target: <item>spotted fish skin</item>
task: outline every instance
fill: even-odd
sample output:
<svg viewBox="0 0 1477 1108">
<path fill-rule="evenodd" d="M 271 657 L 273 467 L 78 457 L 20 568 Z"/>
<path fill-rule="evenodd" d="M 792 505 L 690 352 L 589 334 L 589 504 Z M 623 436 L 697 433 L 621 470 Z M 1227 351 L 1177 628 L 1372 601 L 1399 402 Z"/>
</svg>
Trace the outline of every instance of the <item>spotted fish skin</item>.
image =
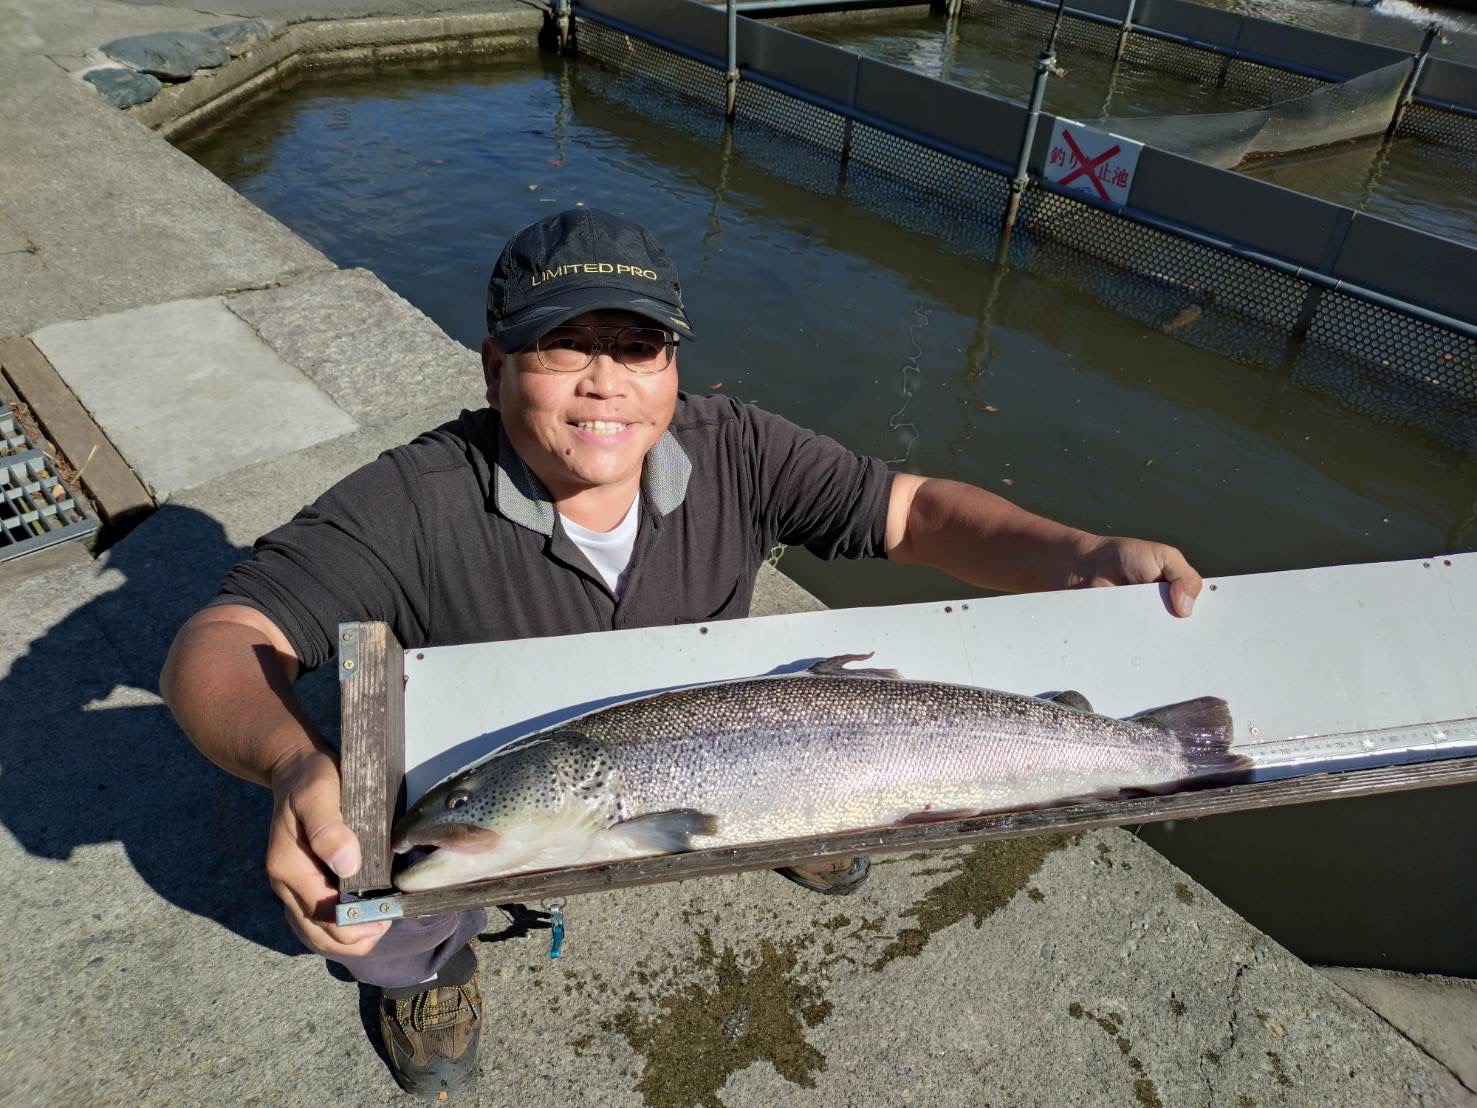
<svg viewBox="0 0 1477 1108">
<path fill-rule="evenodd" d="M 1210 696 L 1123 721 L 1044 699 L 970 686 L 886 678 L 843 668 L 848 656 L 823 662 L 805 674 L 734 681 L 658 694 L 606 708 L 511 744 L 433 789 L 397 827 L 397 850 L 423 844 L 455 848 L 453 826 L 470 825 L 499 840 L 497 850 L 480 849 L 468 838 L 456 873 L 483 876 L 661 852 L 809 836 L 916 820 L 1037 806 L 1124 789 L 1163 790 L 1241 769 L 1244 761 L 1226 752 L 1231 724 L 1224 702 Z M 430 865 L 441 851 L 401 874 L 401 888 L 428 887 L 451 874 L 447 859 L 439 878 Z M 516 859 L 506 848 L 509 840 L 532 846 Z M 468 798 L 453 809 L 447 801 L 464 794 Z"/>
</svg>

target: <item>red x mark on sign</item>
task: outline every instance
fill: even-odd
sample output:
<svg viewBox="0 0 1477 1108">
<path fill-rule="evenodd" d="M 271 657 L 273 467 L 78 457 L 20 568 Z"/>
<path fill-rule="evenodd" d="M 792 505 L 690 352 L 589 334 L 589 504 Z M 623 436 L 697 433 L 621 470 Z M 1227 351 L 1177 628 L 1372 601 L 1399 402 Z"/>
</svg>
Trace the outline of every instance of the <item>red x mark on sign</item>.
<svg viewBox="0 0 1477 1108">
<path fill-rule="evenodd" d="M 1106 151 L 1094 158 L 1089 159 L 1074 140 L 1069 130 L 1063 130 L 1062 137 L 1070 149 L 1074 159 L 1078 164 L 1074 170 L 1062 178 L 1059 182 L 1063 186 L 1067 185 L 1079 176 L 1085 175 L 1102 199 L 1106 201 L 1110 200 L 1109 194 L 1092 170 L 1111 159 L 1121 151 L 1121 145 L 1115 144 Z"/>
</svg>

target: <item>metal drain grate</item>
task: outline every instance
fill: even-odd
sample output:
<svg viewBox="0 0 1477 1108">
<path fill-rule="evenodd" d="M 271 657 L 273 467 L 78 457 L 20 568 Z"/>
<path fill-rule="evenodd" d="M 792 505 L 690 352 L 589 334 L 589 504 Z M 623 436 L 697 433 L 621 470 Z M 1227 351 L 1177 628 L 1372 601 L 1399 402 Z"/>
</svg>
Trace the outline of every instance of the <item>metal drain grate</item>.
<svg viewBox="0 0 1477 1108">
<path fill-rule="evenodd" d="M 33 445 L 9 406 L 0 406 L 0 562 L 95 533 L 99 526 L 82 502 L 62 480 L 45 454 Z"/>
</svg>

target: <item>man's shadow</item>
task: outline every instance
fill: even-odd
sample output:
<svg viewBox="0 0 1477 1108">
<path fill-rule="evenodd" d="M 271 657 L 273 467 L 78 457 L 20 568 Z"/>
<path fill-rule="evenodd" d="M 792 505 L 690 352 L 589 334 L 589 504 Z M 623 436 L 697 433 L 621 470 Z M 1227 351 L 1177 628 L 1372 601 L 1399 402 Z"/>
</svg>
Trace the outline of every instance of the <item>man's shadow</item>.
<svg viewBox="0 0 1477 1108">
<path fill-rule="evenodd" d="M 189 744 L 157 697 L 159 672 L 176 630 L 214 594 L 224 574 L 250 551 L 229 543 L 219 522 L 193 508 L 165 506 L 109 551 L 97 571 L 123 575 L 112 590 L 93 596 L 95 582 L 57 572 L 35 583 L 54 590 L 45 605 L 65 606 L 68 591 L 88 595 L 19 655 L 0 685 L 0 714 L 6 736 L 0 770 L 0 821 L 27 852 L 40 858 L 66 860 L 78 846 L 118 841 L 141 878 L 166 901 L 281 953 L 303 953 L 267 883 L 263 867 L 271 794 L 215 768 Z M 311 716 L 325 726 L 335 724 L 337 692 L 330 673 L 298 683 Z M 77 889 L 78 908 L 93 894 Z"/>
</svg>

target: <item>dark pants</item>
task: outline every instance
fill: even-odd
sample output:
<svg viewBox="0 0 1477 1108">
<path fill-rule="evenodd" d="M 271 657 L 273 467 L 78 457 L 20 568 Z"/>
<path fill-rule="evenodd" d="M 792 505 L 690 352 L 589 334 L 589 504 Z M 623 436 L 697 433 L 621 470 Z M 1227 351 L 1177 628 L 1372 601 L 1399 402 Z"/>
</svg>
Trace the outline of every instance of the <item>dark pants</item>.
<svg viewBox="0 0 1477 1108">
<path fill-rule="evenodd" d="M 478 909 L 416 919 L 397 919 L 367 955 L 335 958 L 361 983 L 383 987 L 390 995 L 409 995 L 435 987 L 465 984 L 476 970 L 475 955 L 458 956 L 473 937 L 487 927 L 485 910 Z"/>
</svg>

